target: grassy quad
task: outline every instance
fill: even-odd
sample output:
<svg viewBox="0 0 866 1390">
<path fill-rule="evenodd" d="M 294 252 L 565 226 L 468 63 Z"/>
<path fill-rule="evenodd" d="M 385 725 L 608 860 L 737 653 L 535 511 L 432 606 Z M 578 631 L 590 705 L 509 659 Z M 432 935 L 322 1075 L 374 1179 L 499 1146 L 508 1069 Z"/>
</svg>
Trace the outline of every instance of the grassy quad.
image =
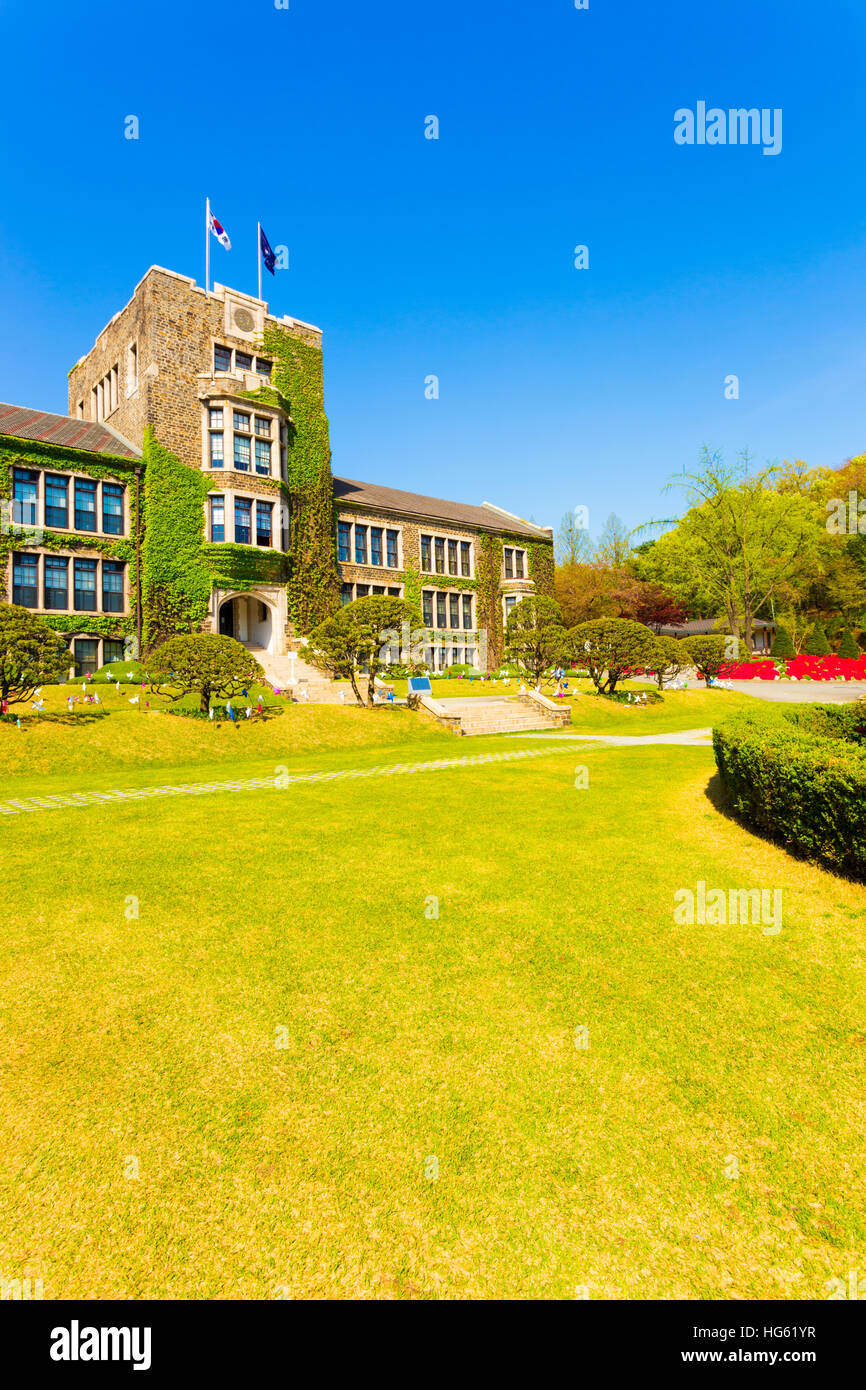
<svg viewBox="0 0 866 1390">
<path fill-rule="evenodd" d="M 8 1277 L 43 1276 L 46 1297 L 570 1297 L 587 1284 L 593 1298 L 822 1298 L 826 1280 L 865 1266 L 866 1232 L 859 1154 L 864 1130 L 866 890 L 799 863 L 731 822 L 715 802 L 713 756 L 705 749 L 571 747 L 532 761 L 2 818 L 6 921 L 2 962 L 0 1266 Z M 539 744 L 509 738 L 457 741 L 406 712 L 299 707 L 233 731 L 125 707 L 98 716 L 0 725 L 3 795 L 260 773 L 278 763 L 309 771 L 436 759 Z M 775 938 L 755 927 L 675 926 L 673 893 L 702 879 L 710 886 L 783 888 L 785 929 Z M 643 711 L 577 699 L 574 715 L 602 733 L 705 726 L 737 696 L 691 690 Z M 589 769 L 589 788 L 575 789 L 576 766 Z M 589 1048 L 574 1046 L 577 1027 L 589 1029 Z"/>
</svg>

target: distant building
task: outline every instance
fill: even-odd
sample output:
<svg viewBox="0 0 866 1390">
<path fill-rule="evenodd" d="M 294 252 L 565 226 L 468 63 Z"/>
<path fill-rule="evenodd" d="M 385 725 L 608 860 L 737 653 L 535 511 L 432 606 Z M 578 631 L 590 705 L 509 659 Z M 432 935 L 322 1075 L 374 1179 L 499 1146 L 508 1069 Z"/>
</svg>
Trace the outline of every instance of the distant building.
<svg viewBox="0 0 866 1390">
<path fill-rule="evenodd" d="M 679 639 L 700 635 L 730 635 L 728 626 L 719 619 L 698 619 L 679 624 L 663 625 L 655 629 L 659 635 L 671 636 Z M 761 619 L 752 619 L 752 636 L 756 652 L 769 652 L 776 633 L 777 623 Z"/>
<path fill-rule="evenodd" d="M 489 661 L 501 658 L 503 619 L 524 594 L 552 591 L 552 532 L 487 503 L 471 505 L 332 476 L 322 389 L 322 336 L 319 328 L 288 317 L 277 319 L 264 302 L 218 284 L 209 295 L 190 278 L 152 266 L 131 296 L 68 375 L 68 417 L 0 404 L 0 499 L 7 499 L 0 549 L 5 565 L 6 597 L 40 613 L 69 638 L 79 671 L 119 659 L 125 638 L 139 635 L 146 645 L 174 630 L 210 630 L 232 635 L 255 652 L 266 668 L 298 644 L 313 617 L 368 594 L 389 594 L 413 600 L 429 633 L 428 661 L 437 668 L 457 662 L 477 665 L 484 650 L 478 634 L 487 632 Z"/>
</svg>

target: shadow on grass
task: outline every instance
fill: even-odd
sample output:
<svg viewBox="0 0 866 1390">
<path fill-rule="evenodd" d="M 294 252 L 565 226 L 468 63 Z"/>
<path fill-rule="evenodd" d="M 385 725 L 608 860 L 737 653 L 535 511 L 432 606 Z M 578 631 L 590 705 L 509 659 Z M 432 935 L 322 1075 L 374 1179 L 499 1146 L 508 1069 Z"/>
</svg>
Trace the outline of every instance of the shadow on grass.
<svg viewBox="0 0 866 1390">
<path fill-rule="evenodd" d="M 841 869 L 816 854 L 810 854 L 795 844 L 786 842 L 783 838 L 762 827 L 757 826 L 734 809 L 717 770 L 711 777 L 705 789 L 705 795 L 715 810 L 727 820 L 755 839 L 784 852 L 793 860 L 830 874 L 841 882 L 859 884 L 866 883 L 866 875 L 862 876 L 853 871 Z"/>
<path fill-rule="evenodd" d="M 65 725 L 71 726 L 101 722 L 110 717 L 111 712 L 107 710 L 92 710 L 78 713 L 58 712 L 41 712 L 23 711 L 20 716 L 11 713 L 0 720 L 0 727 L 5 726 L 17 729 L 16 720 L 21 717 L 22 723 L 21 730 L 40 724 Z"/>
</svg>

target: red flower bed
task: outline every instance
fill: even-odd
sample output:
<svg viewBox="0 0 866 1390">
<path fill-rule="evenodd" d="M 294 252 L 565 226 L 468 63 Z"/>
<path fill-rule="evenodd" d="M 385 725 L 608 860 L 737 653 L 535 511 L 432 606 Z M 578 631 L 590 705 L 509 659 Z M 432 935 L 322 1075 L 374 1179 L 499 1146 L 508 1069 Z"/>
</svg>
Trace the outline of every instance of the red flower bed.
<svg viewBox="0 0 866 1390">
<path fill-rule="evenodd" d="M 804 654 L 784 662 L 784 674 L 790 679 L 822 681 L 849 680 L 866 681 L 866 652 L 857 659 L 841 658 L 835 655 L 817 657 Z M 732 680 L 764 679 L 771 680 L 781 678 L 780 668 L 783 664 L 770 659 L 759 659 L 747 662 L 731 662 L 720 671 L 720 678 Z"/>
</svg>

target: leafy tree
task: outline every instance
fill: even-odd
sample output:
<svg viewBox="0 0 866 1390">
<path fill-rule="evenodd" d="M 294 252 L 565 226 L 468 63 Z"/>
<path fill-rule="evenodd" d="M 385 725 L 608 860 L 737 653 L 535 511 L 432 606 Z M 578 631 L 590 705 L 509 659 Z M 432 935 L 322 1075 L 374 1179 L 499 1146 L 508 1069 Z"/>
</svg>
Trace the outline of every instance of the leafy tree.
<svg viewBox="0 0 866 1390">
<path fill-rule="evenodd" d="M 594 686 L 599 693 L 614 693 L 617 683 L 631 670 L 641 668 L 653 670 L 658 656 L 657 638 L 646 626 L 629 619 L 601 618 L 578 625 L 567 633 L 567 647 L 569 654 L 575 662 L 587 667 Z"/>
<path fill-rule="evenodd" d="M 619 516 L 612 512 L 607 518 L 596 548 L 596 558 L 599 563 L 613 569 L 618 569 L 625 565 L 632 553 L 631 534 Z"/>
<path fill-rule="evenodd" d="M 832 651 L 822 624 L 816 621 L 805 644 L 805 653 L 812 656 L 826 656 Z"/>
<path fill-rule="evenodd" d="M 588 531 L 580 525 L 575 513 L 566 513 L 562 519 L 557 537 L 556 550 L 557 561 L 563 565 L 589 563 L 593 557 L 593 545 Z"/>
<path fill-rule="evenodd" d="M 374 705 L 375 679 L 381 670 L 398 662 L 403 651 L 422 636 L 420 613 L 402 599 L 385 596 L 370 596 L 350 602 L 317 626 L 309 635 L 306 657 L 312 664 L 336 678 L 349 679 L 358 704 Z M 359 684 L 361 668 L 366 669 L 367 679 L 366 701 L 362 696 Z"/>
<path fill-rule="evenodd" d="M 630 597 L 628 616 L 644 624 L 657 633 L 660 626 L 674 626 L 685 621 L 687 614 L 686 605 L 662 584 L 636 582 Z"/>
<path fill-rule="evenodd" d="M 708 687 L 710 682 L 729 661 L 726 652 L 728 639 L 720 635 L 698 635 L 683 639 L 682 646 Z"/>
<path fill-rule="evenodd" d="M 148 657 L 147 668 L 152 692 L 176 701 L 188 694 L 198 694 L 202 713 L 208 713 L 212 697 L 227 699 L 238 696 L 251 681 L 263 679 L 264 674 L 260 665 L 242 644 L 227 636 L 200 633 L 171 637 L 160 646 Z"/>
<path fill-rule="evenodd" d="M 733 467 L 726 464 L 719 453 L 703 450 L 698 471 L 673 480 L 668 487 L 683 487 L 690 505 L 686 514 L 639 562 L 640 577 L 654 578 L 669 585 L 682 597 L 705 613 L 724 612 L 731 633 L 742 635 L 749 650 L 753 649 L 753 619 L 771 599 L 790 599 L 810 576 L 820 573 L 820 557 L 827 532 L 811 494 L 797 487 L 782 492 L 775 486 L 781 470 L 772 465 L 755 471 L 746 452 Z"/>
<path fill-rule="evenodd" d="M 595 618 L 618 616 L 620 606 L 615 594 L 617 576 L 611 571 L 599 565 L 587 564 L 567 564 L 556 568 L 555 576 L 555 595 L 563 614 L 564 625 L 568 628 Z"/>
<path fill-rule="evenodd" d="M 52 631 L 47 624 L 23 606 L 0 603 L 0 697 L 10 704 L 26 702 L 31 699 L 36 689 L 42 685 L 52 683 L 69 668 L 71 660 L 69 650 L 62 638 Z"/>
<path fill-rule="evenodd" d="M 850 629 L 846 629 L 842 637 L 838 650 L 838 657 L 846 659 L 857 659 L 861 654 L 860 649 Z"/>
<path fill-rule="evenodd" d="M 796 656 L 794 645 L 790 635 L 784 627 L 778 626 L 771 648 L 771 657 L 783 659 L 792 659 Z"/>
<path fill-rule="evenodd" d="M 507 619 L 505 635 L 506 656 L 516 663 L 537 685 L 551 665 L 562 656 L 566 633 L 559 604 L 548 596 L 528 596 L 514 605 Z"/>
<path fill-rule="evenodd" d="M 691 663 L 687 653 L 683 649 L 682 641 L 669 636 L 657 636 L 656 641 L 656 654 L 652 668 L 655 672 L 658 689 L 662 689 L 666 681 L 675 680 Z"/>
</svg>

